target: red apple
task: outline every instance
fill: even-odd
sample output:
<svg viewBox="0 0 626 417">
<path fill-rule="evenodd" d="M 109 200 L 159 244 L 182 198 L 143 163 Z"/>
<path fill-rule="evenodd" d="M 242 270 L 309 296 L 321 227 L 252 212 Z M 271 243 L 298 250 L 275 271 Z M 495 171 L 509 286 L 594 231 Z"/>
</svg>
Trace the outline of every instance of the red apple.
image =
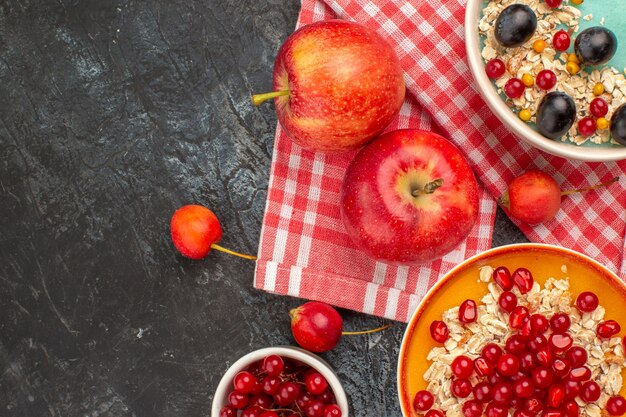
<svg viewBox="0 0 626 417">
<path fill-rule="evenodd" d="M 390 45 L 374 31 L 357 23 L 339 20 L 329 20 L 306 25 L 293 33 L 280 48 L 274 64 L 273 83 L 274 92 L 253 96 L 253 103 L 257 105 L 270 98 L 274 98 L 279 122 L 286 133 L 293 141 L 310 150 L 335 152 L 356 149 L 378 135 L 398 112 L 403 102 L 405 94 L 405 85 L 399 61 Z"/>
<path fill-rule="evenodd" d="M 467 236 L 475 222 L 478 211 L 478 192 L 476 180 L 470 167 L 457 148 L 447 140 L 434 133 L 417 130 L 397 130 L 380 136 L 361 150 L 349 166 L 343 183 L 341 199 L 341 215 L 347 231 L 355 245 L 377 260 L 401 264 L 423 262 L 439 258 L 453 249 Z"/>
</svg>

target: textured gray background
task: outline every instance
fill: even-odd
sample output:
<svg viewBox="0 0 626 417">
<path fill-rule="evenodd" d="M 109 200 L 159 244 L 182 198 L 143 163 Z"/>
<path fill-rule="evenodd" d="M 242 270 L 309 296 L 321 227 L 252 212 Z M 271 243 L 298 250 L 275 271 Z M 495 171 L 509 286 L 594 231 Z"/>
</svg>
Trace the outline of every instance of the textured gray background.
<svg viewBox="0 0 626 417">
<path fill-rule="evenodd" d="M 295 26 L 299 4 L 291 0 L 152 0 L 1 0 L 0 5 L 0 416 L 49 416 L 208 416 L 212 393 L 227 366 L 247 351 L 271 345 L 292 343 L 287 312 L 301 300 L 269 295 L 252 289 L 254 263 L 215 253 L 199 263 L 178 257 L 170 242 L 168 222 L 176 207 L 193 201 L 213 208 L 226 230 L 222 245 L 255 254 L 266 194 L 276 118 L 271 104 L 255 110 L 249 103 L 250 92 L 270 89 L 272 62 L 278 48 Z M 400 416 L 395 383 L 396 358 L 404 326 L 398 322 L 392 329 L 372 336 L 345 338 L 334 351 L 322 355 L 340 372 L 355 416 Z M 494 245 L 526 239 L 499 213 Z M 342 310 L 348 328 L 372 328 L 385 321 Z"/>
</svg>

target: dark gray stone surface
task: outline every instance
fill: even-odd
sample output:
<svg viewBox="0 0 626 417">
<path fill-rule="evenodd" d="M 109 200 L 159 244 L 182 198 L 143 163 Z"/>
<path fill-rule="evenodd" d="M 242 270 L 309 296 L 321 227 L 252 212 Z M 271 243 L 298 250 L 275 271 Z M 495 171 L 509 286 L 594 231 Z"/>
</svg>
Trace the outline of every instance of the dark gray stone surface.
<svg viewBox="0 0 626 417">
<path fill-rule="evenodd" d="M 295 25 L 299 3 L 289 0 L 152 0 L 3 0 L 0 4 L 0 415 L 10 417 L 69 416 L 208 416 L 213 392 L 223 372 L 234 360 L 251 350 L 271 345 L 292 343 L 287 312 L 301 300 L 270 295 L 252 289 L 253 263 L 216 253 L 199 263 L 178 257 L 169 240 L 169 218 L 176 208 L 191 201 L 213 208 L 225 229 L 223 245 L 255 254 L 266 194 L 276 118 L 270 105 L 257 110 L 249 104 L 250 92 L 270 89 L 273 55 Z M 400 416 L 395 393 L 396 358 L 404 326 L 399 323 L 389 330 L 369 337 L 346 337 L 334 351 L 322 355 L 337 369 L 346 387 L 354 416 Z M 524 240 L 518 230 L 500 212 L 493 245 Z M 346 328 L 374 328 L 384 321 L 344 310 Z"/>
</svg>

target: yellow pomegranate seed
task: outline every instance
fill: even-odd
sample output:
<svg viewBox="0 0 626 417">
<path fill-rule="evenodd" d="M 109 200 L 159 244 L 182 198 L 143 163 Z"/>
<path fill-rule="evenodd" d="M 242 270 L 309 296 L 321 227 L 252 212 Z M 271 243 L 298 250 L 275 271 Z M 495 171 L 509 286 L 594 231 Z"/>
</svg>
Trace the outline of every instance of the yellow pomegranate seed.
<svg viewBox="0 0 626 417">
<path fill-rule="evenodd" d="M 569 74 L 573 75 L 579 72 L 580 70 L 580 68 L 578 64 L 574 62 L 568 62 L 566 65 L 566 69 Z"/>
<path fill-rule="evenodd" d="M 540 53 L 544 50 L 546 46 L 546 42 L 544 40 L 540 39 L 539 39 L 535 41 L 532 46 L 535 52 Z"/>
<path fill-rule="evenodd" d="M 532 75 L 528 73 L 524 73 L 521 78 L 522 83 L 527 87 L 532 87 L 534 84 L 534 79 Z"/>
<path fill-rule="evenodd" d="M 583 0 L 570 0 L 572 4 L 579 5 L 583 3 L 585 1 Z"/>
<path fill-rule="evenodd" d="M 579 64 L 580 63 L 578 58 L 576 54 L 574 53 L 570 53 L 568 56 L 567 61 L 569 62 L 573 62 L 577 64 Z"/>
<path fill-rule="evenodd" d="M 519 118 L 523 121 L 527 122 L 531 120 L 532 115 L 529 109 L 522 109 L 519 113 Z"/>
<path fill-rule="evenodd" d="M 609 126 L 609 122 L 606 118 L 602 117 L 597 119 L 596 124 L 597 128 L 601 130 L 606 130 Z"/>
<path fill-rule="evenodd" d="M 602 83 L 596 83 L 593 88 L 593 92 L 595 96 L 599 96 L 603 94 L 604 92 L 604 87 Z"/>
</svg>

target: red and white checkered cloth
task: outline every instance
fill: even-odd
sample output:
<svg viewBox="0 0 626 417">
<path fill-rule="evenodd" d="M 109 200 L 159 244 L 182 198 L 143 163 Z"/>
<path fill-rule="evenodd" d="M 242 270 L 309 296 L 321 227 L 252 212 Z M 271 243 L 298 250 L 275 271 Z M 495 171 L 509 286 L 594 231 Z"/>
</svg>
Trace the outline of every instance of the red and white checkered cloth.
<svg viewBox="0 0 626 417">
<path fill-rule="evenodd" d="M 499 196 L 513 177 L 531 168 L 538 168 L 552 175 L 565 190 L 608 180 L 626 171 L 626 162 L 600 164 L 569 161 L 549 155 L 530 147 L 511 134 L 492 113 L 477 91 L 465 57 L 464 28 L 465 0 L 303 0 L 298 26 L 325 19 L 338 18 L 356 21 L 376 30 L 391 43 L 399 57 L 407 85 L 407 97 L 399 115 L 386 130 L 410 127 L 433 130 L 451 139 L 465 153 L 481 185 L 480 216 L 468 239 L 452 252 L 431 264 L 416 266 L 394 266 L 372 260 L 355 248 L 344 231 L 339 212 L 339 194 L 345 169 L 355 154 L 330 155 L 305 151 L 293 143 L 277 127 L 267 204 L 262 230 L 254 286 L 267 291 L 323 301 L 342 307 L 406 322 L 420 300 L 441 275 L 466 258 L 490 248 L 496 207 L 494 196 Z M 530 240 L 564 246 L 588 254 L 625 278 L 626 177 L 606 189 L 567 197 L 554 220 L 536 227 L 518 224 Z"/>
</svg>

